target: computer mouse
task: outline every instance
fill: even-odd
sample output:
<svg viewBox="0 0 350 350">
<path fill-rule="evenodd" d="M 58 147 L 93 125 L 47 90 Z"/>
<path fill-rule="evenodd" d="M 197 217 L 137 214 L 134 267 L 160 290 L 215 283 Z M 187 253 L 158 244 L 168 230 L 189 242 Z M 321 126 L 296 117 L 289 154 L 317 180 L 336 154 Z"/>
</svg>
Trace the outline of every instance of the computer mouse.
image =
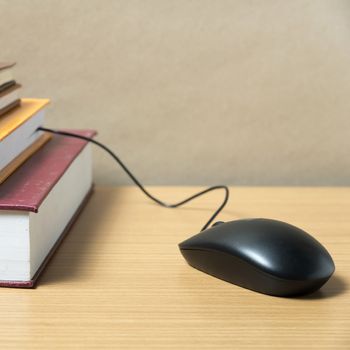
<svg viewBox="0 0 350 350">
<path fill-rule="evenodd" d="M 312 293 L 324 285 L 334 272 L 335 266 L 331 256 L 325 248 L 313 237 L 301 229 L 284 222 L 270 219 L 258 218 L 254 219 L 242 219 L 224 223 L 220 222 L 179 244 L 180 251 L 190 266 L 216 277 L 239 286 L 261 293 L 276 296 L 289 297 Z"/>
</svg>

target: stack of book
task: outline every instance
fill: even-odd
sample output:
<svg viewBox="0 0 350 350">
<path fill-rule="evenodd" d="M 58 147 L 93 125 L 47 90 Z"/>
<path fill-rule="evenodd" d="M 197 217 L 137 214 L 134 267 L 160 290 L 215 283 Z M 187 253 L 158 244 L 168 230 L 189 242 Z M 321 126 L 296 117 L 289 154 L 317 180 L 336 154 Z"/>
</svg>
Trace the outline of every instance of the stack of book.
<svg viewBox="0 0 350 350">
<path fill-rule="evenodd" d="M 45 133 L 37 129 L 44 124 L 45 110 L 50 100 L 42 99 L 20 99 L 18 93 L 21 86 L 14 81 L 12 69 L 14 64 L 0 64 L 0 286 L 15 287 L 33 287 L 44 268 L 88 198 L 92 188 L 91 146 L 84 140 Z M 68 130 L 92 138 L 95 134 L 94 130 Z"/>
<path fill-rule="evenodd" d="M 0 63 L 0 116 L 4 114 L 9 110 L 19 105 L 20 104 L 19 93 L 19 89 L 22 87 L 18 84 L 17 84 L 13 77 L 12 68 L 14 65 L 14 63 Z"/>
</svg>

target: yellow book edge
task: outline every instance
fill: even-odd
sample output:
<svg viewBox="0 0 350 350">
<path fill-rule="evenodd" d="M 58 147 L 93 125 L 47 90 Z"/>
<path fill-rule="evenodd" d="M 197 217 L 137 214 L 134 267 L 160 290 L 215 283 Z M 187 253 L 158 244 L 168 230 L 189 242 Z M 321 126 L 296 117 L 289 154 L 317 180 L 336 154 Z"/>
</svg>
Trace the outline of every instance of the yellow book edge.
<svg viewBox="0 0 350 350">
<path fill-rule="evenodd" d="M 44 133 L 26 149 L 15 158 L 4 168 L 0 171 L 0 184 L 1 184 L 19 167 L 45 144 L 50 140 L 52 136 L 48 133 Z"/>
<path fill-rule="evenodd" d="M 15 108 L 0 116 L 0 142 L 8 136 L 28 120 L 49 104 L 50 100 L 46 99 L 36 99 L 22 98 L 19 106 Z"/>
</svg>

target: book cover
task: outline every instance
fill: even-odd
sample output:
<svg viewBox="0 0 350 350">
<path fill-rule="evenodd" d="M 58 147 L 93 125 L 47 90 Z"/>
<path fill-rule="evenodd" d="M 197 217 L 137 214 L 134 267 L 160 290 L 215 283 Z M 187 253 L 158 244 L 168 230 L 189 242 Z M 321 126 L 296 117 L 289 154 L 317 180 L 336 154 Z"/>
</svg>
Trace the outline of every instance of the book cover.
<svg viewBox="0 0 350 350">
<path fill-rule="evenodd" d="M 10 134 L 24 123 L 47 105 L 49 104 L 49 99 L 21 99 L 21 104 L 20 108 L 16 108 L 10 111 L 4 115 L 0 117 L 0 142 L 4 139 Z"/>
<path fill-rule="evenodd" d="M 16 100 L 4 107 L 0 109 L 0 117 L 4 115 L 11 110 L 19 106 L 20 106 L 20 99 L 18 99 Z"/>
<path fill-rule="evenodd" d="M 23 164 L 19 169 L 0 186 L 0 210 L 20 210 L 38 212 L 41 204 L 47 195 L 88 142 L 83 140 L 74 138 L 55 135 L 50 142 L 43 147 Z M 97 132 L 93 130 L 72 130 L 74 133 L 89 137 L 93 137 Z"/>
<path fill-rule="evenodd" d="M 0 171 L 0 184 L 1 184 L 18 168 L 31 156 L 41 148 L 44 144 L 50 140 L 52 136 L 48 133 L 45 133 L 42 135 L 33 143 L 26 149 L 21 153 L 14 159 L 4 168 Z"/>
<path fill-rule="evenodd" d="M 25 281 L 4 281 L 0 280 L 0 287 L 21 288 L 34 288 L 36 285 L 40 276 L 45 269 L 47 265 L 61 244 L 65 237 L 66 237 L 77 218 L 84 208 L 93 192 L 93 186 L 85 197 L 76 211 L 70 220 L 61 234 L 59 238 L 52 247 L 46 256 L 44 260 L 35 274 L 31 280 Z"/>
<path fill-rule="evenodd" d="M 16 83 L 14 84 L 9 84 L 6 89 L 2 88 L 0 92 L 0 100 L 3 96 L 7 95 L 12 92 L 21 88 L 21 85 Z"/>
<path fill-rule="evenodd" d="M 12 67 L 16 64 L 14 63 L 1 63 L 0 61 L 0 88 L 2 88 L 4 84 L 5 85 L 6 85 L 13 80 L 14 80 L 13 76 Z"/>
<path fill-rule="evenodd" d="M 50 141 L 30 158 L 10 177 L 0 187 L 0 210 L 21 210 L 35 212 L 40 212 L 40 206 L 44 200 L 69 167 L 86 145 L 87 141 L 58 135 L 54 135 Z M 55 252 L 66 235 L 90 196 L 92 192 L 92 187 L 67 224 L 56 242 L 52 247 L 31 280 L 27 281 L 0 281 L 0 286 L 5 287 L 11 287 L 30 288 L 34 287 L 40 275 Z M 83 136 L 92 137 L 97 133 L 92 130 L 67 130 Z"/>
<path fill-rule="evenodd" d="M 8 86 L 6 89 L 0 88 L 0 117 L 4 114 L 6 113 L 20 104 L 20 100 L 18 95 L 18 91 L 21 87 L 22 86 L 16 83 Z"/>
<path fill-rule="evenodd" d="M 7 89 L 17 84 L 15 80 L 11 80 L 0 86 L 0 93 L 1 93 Z"/>
</svg>

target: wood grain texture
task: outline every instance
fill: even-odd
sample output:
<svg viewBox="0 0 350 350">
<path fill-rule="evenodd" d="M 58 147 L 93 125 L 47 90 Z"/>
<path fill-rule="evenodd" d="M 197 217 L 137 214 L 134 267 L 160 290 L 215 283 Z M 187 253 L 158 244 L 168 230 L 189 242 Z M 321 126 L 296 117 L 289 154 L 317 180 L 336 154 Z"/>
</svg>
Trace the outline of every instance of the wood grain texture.
<svg viewBox="0 0 350 350">
<path fill-rule="evenodd" d="M 159 207 L 150 202 L 134 187 L 112 188 L 98 188 L 67 238 L 45 272 L 36 290 L 0 289 L 0 336 L 1 348 L 36 349 L 87 349 L 167 349 L 350 349 L 350 307 L 350 188 L 232 188 L 230 204 L 219 219 L 226 220 L 249 217 L 270 217 L 293 223 L 309 232 L 328 248 L 336 263 L 336 275 L 318 292 L 308 297 L 293 299 L 270 297 L 237 287 L 199 272 L 187 265 L 178 250 L 177 243 L 196 233 L 222 198 L 222 193 L 213 193 L 183 208 L 172 210 Z M 153 187 L 152 192 L 165 200 L 177 201 L 200 189 L 192 187 Z"/>
</svg>

